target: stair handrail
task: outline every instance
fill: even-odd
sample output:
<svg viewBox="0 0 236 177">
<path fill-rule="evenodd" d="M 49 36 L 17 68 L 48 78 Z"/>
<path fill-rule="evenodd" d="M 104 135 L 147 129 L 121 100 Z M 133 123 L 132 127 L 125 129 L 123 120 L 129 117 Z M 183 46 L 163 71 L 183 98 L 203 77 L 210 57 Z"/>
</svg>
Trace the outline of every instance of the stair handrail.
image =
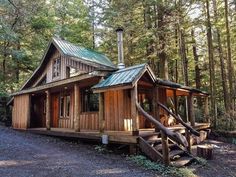
<svg viewBox="0 0 236 177">
<path fill-rule="evenodd" d="M 144 110 L 137 101 L 136 104 L 136 105 L 138 112 L 139 112 L 147 119 L 155 125 L 155 127 L 162 131 L 165 135 L 177 143 L 183 145 L 184 147 L 188 147 L 188 143 L 185 137 L 181 134 L 177 132 L 171 131 L 171 130 L 167 128 L 153 117 L 145 111 Z"/>
<path fill-rule="evenodd" d="M 197 136 L 200 136 L 200 133 L 194 129 L 188 124 L 184 122 L 182 118 L 181 118 L 179 114 L 178 116 L 176 115 L 172 112 L 164 105 L 161 103 L 157 101 L 157 104 L 166 111 L 170 114 L 179 122 L 187 129 L 193 134 Z"/>
</svg>

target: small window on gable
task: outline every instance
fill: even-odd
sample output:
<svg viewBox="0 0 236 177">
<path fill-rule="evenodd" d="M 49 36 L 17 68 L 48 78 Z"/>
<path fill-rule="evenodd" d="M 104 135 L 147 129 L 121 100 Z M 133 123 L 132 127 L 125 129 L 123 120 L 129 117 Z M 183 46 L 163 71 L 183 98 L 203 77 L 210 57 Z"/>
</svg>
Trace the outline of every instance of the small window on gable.
<svg viewBox="0 0 236 177">
<path fill-rule="evenodd" d="M 66 74 L 67 78 L 77 76 L 81 74 L 85 73 L 85 72 L 73 67 L 66 67 Z"/>
<path fill-rule="evenodd" d="M 54 60 L 53 62 L 53 66 L 52 70 L 53 68 L 53 74 L 52 72 L 53 78 L 58 78 L 60 75 L 61 61 L 61 60 L 62 59 L 58 58 Z"/>
<path fill-rule="evenodd" d="M 99 111 L 99 101 L 98 94 L 92 93 L 91 89 L 84 89 L 83 91 L 82 89 L 81 95 L 82 111 L 83 112 L 95 112 Z"/>
</svg>

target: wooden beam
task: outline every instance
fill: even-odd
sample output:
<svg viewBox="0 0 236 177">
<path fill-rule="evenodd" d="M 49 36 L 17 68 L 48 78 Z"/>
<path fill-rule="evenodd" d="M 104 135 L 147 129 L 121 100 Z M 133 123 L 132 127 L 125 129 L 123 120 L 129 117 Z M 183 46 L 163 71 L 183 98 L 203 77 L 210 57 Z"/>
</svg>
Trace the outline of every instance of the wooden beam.
<svg viewBox="0 0 236 177">
<path fill-rule="evenodd" d="M 109 91 L 113 91 L 120 90 L 129 89 L 133 88 L 132 85 L 128 84 L 129 85 L 125 84 L 119 84 L 121 85 L 109 86 L 105 87 L 100 89 L 99 88 L 97 89 L 93 89 L 93 93 L 99 93 Z"/>
<path fill-rule="evenodd" d="M 133 88 L 132 90 L 131 88 L 131 111 L 132 123 L 132 127 L 133 135 L 138 135 L 139 129 L 139 118 L 136 106 L 136 104 L 138 101 L 138 95 L 137 84 L 135 84 Z"/>
<path fill-rule="evenodd" d="M 46 126 L 47 130 L 50 130 L 50 126 L 51 112 L 51 98 L 50 91 L 48 90 L 44 93 L 46 93 Z"/>
<path fill-rule="evenodd" d="M 22 94 L 35 92 L 47 90 L 50 88 L 56 87 L 59 86 L 68 85 L 66 84 L 73 83 L 79 81 L 88 79 L 96 77 L 100 77 L 104 76 L 104 73 L 100 72 L 98 72 L 93 74 L 89 73 L 88 73 L 77 76 L 72 77 L 68 79 L 64 79 L 62 80 L 56 81 L 42 85 L 37 87 L 33 87 L 28 89 L 22 90 L 18 92 L 12 94 L 11 96 L 21 95 Z"/>
<path fill-rule="evenodd" d="M 77 82 L 74 86 L 74 98 L 75 96 L 74 101 L 74 128 L 76 132 L 79 132 L 80 130 L 80 105 L 81 107 L 80 102 L 80 89 L 78 85 L 78 84 Z"/>
<path fill-rule="evenodd" d="M 31 106 L 31 97 L 29 93 L 28 95 L 28 103 L 27 116 L 27 125 L 26 123 L 27 128 L 30 128 L 30 124 L 31 112 L 31 108 L 30 110 Z"/>
<path fill-rule="evenodd" d="M 194 110 L 193 99 L 193 95 L 191 92 L 190 95 L 188 97 L 188 113 L 191 126 L 195 126 L 195 119 Z"/>
<path fill-rule="evenodd" d="M 104 109 L 104 93 L 99 93 L 99 129 L 100 133 L 103 133 L 105 128 L 105 124 Z"/>
</svg>

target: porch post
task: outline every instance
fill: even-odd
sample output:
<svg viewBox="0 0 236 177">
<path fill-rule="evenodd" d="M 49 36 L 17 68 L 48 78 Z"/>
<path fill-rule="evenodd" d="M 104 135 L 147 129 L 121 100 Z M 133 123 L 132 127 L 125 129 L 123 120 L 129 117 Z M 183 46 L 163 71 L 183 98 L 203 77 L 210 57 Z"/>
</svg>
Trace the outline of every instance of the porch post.
<svg viewBox="0 0 236 177">
<path fill-rule="evenodd" d="M 46 126 L 47 130 L 50 130 L 50 125 L 51 111 L 51 98 L 50 91 L 48 90 L 46 90 L 45 94 L 46 92 Z"/>
<path fill-rule="evenodd" d="M 104 93 L 99 93 L 99 129 L 100 133 L 103 133 L 105 128 L 105 124 L 104 113 Z"/>
<path fill-rule="evenodd" d="M 137 100 L 138 102 L 138 96 L 137 85 L 136 83 L 133 89 L 131 89 L 131 111 L 132 123 L 132 127 L 133 135 L 138 135 L 139 133 L 139 119 L 137 110 L 136 105 Z"/>
<path fill-rule="evenodd" d="M 153 89 L 153 100 L 152 98 L 153 102 L 152 100 L 153 110 L 153 115 L 156 120 L 160 121 L 159 112 L 157 103 L 158 99 L 158 89 L 156 85 Z"/>
<path fill-rule="evenodd" d="M 207 95 L 205 98 L 204 112 L 204 116 L 206 121 L 209 122 L 210 122 L 209 115 L 209 107 L 208 106 L 209 102 L 208 104 L 209 99 Z"/>
<path fill-rule="evenodd" d="M 153 107 L 153 115 L 156 120 L 160 122 L 160 112 L 158 104 L 157 105 L 158 99 L 158 87 L 156 86 L 154 86 L 153 91 L 153 99 L 152 103 Z M 155 128 L 155 131 L 158 132 L 159 132 L 159 129 Z"/>
<path fill-rule="evenodd" d="M 178 100 L 176 90 L 173 90 L 174 95 L 173 93 L 174 99 L 174 104 L 175 114 L 178 115 Z"/>
<path fill-rule="evenodd" d="M 195 120 L 194 111 L 193 100 L 193 96 L 192 92 L 190 92 L 188 98 L 188 103 L 189 105 L 188 106 L 189 118 L 191 126 L 195 126 Z"/>
<path fill-rule="evenodd" d="M 74 89 L 74 128 L 75 132 L 79 132 L 80 130 L 80 89 L 77 82 L 76 84 L 75 82 Z"/>
</svg>

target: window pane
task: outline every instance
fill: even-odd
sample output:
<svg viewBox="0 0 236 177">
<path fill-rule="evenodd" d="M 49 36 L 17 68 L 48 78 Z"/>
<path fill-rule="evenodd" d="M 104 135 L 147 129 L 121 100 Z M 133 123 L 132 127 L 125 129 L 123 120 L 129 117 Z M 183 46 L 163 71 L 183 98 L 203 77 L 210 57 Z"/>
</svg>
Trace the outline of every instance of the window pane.
<svg viewBox="0 0 236 177">
<path fill-rule="evenodd" d="M 84 90 L 82 92 L 81 98 L 82 98 L 81 102 L 82 100 L 82 112 L 91 112 L 98 111 L 99 109 L 99 101 L 98 94 L 97 94 L 92 93 L 92 91 L 88 89 Z"/>
<path fill-rule="evenodd" d="M 53 65 L 53 69 L 52 67 L 53 71 L 53 77 L 58 77 L 60 74 L 60 63 L 61 61 L 59 57 L 58 59 L 54 60 Z"/>
<path fill-rule="evenodd" d="M 70 96 L 66 96 L 66 116 L 69 117 L 70 115 Z"/>
<path fill-rule="evenodd" d="M 64 117 L 64 97 L 61 96 L 60 99 L 60 117 Z"/>
</svg>

